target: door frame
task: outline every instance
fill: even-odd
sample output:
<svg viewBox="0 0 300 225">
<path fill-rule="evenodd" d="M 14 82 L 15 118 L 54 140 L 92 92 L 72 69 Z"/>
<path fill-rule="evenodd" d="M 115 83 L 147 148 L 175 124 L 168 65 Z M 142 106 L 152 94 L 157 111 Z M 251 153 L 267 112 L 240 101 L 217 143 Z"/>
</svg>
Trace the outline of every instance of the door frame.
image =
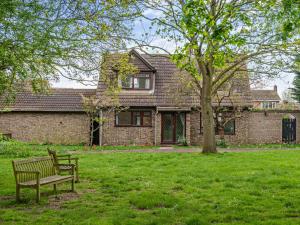
<svg viewBox="0 0 300 225">
<path fill-rule="evenodd" d="M 177 115 L 180 113 L 184 113 L 184 136 L 186 139 L 186 112 L 174 111 L 164 111 L 166 112 L 161 112 L 161 144 L 177 144 L 178 142 L 176 140 L 176 123 Z M 173 140 L 171 141 L 164 141 L 164 134 L 163 130 L 164 120 L 164 114 L 170 114 L 172 115 L 173 135 Z"/>
</svg>

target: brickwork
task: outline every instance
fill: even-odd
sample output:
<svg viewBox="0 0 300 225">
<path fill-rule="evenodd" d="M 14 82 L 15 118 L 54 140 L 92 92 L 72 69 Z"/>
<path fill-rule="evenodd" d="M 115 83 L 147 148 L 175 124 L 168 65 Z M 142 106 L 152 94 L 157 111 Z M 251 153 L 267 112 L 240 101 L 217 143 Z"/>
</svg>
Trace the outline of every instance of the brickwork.
<svg viewBox="0 0 300 225">
<path fill-rule="evenodd" d="M 190 113 L 186 113 L 186 140 L 188 145 L 192 144 L 191 143 L 191 115 Z"/>
<path fill-rule="evenodd" d="M 243 112 L 240 117 L 235 119 L 235 134 L 233 135 L 225 135 L 225 139 L 227 143 L 236 144 L 243 144 L 247 143 L 248 139 L 248 132 L 249 116 L 250 112 Z M 194 145 L 201 145 L 203 141 L 203 136 L 200 129 L 200 112 L 198 111 L 193 111 L 191 114 L 191 124 L 190 128 L 191 144 Z M 220 138 L 217 134 L 216 138 L 217 140 Z"/>
<path fill-rule="evenodd" d="M 57 113 L 53 112 L 49 113 L 29 112 L 11 112 L 7 113 L 0 113 L 0 133 L 11 134 L 13 138 L 22 141 L 37 143 L 71 144 L 89 144 L 89 138 L 90 124 L 89 119 L 86 114 L 82 113 Z"/>
<path fill-rule="evenodd" d="M 108 116 L 107 120 L 104 124 L 103 129 L 103 144 L 106 145 L 154 145 L 154 128 L 155 116 L 155 112 L 156 111 L 152 110 L 152 126 L 150 127 L 128 127 L 130 126 L 122 127 L 116 127 L 115 124 L 115 120 L 114 113 L 112 113 Z"/>
<path fill-rule="evenodd" d="M 156 145 L 160 145 L 161 143 L 161 113 L 158 113 L 154 116 L 156 116 L 155 125 L 155 143 Z"/>
<path fill-rule="evenodd" d="M 38 143 L 71 144 L 89 144 L 90 126 L 89 119 L 84 113 L 26 112 L 9 112 L 0 114 L 0 133 L 11 134 L 13 138 L 22 141 Z M 300 111 L 259 111 L 257 112 L 243 112 L 240 118 L 236 118 L 235 123 L 235 135 L 225 135 L 225 139 L 227 143 L 236 144 L 282 143 L 282 119 L 288 115 L 292 115 L 296 117 L 297 127 L 297 143 L 300 143 Z M 113 112 L 103 126 L 103 144 L 108 145 L 161 145 L 161 113 L 156 114 L 156 110 L 152 110 L 152 127 L 115 127 L 115 120 Z M 188 143 L 192 145 L 198 145 L 202 143 L 203 136 L 200 132 L 200 114 L 197 110 L 186 114 L 186 138 Z"/>
<path fill-rule="evenodd" d="M 249 136 L 248 143 L 252 144 L 271 143 L 282 143 L 282 120 L 285 116 L 290 114 L 296 117 L 296 135 L 296 139 L 297 143 L 300 143 L 300 135 L 297 134 L 300 134 L 300 112 L 296 111 L 290 111 L 292 112 L 287 111 L 283 112 L 284 111 L 267 111 L 265 112 L 253 112 L 250 114 L 249 129 Z"/>
</svg>

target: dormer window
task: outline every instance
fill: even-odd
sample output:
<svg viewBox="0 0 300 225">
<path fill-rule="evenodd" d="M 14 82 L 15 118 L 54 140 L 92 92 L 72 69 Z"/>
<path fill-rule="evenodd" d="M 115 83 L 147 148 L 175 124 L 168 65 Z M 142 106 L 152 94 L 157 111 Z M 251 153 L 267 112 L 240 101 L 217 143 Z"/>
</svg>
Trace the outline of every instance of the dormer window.
<svg viewBox="0 0 300 225">
<path fill-rule="evenodd" d="M 151 89 L 151 74 L 138 74 L 140 75 L 132 76 L 128 76 L 121 82 L 123 90 L 124 89 L 132 89 L 143 90 L 147 90 Z"/>
</svg>

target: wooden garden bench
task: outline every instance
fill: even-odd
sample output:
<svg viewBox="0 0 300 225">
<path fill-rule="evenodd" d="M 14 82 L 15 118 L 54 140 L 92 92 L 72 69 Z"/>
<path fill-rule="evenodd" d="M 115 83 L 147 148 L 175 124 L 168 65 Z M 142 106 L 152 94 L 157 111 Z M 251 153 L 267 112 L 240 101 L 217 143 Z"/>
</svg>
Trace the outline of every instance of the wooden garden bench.
<svg viewBox="0 0 300 225">
<path fill-rule="evenodd" d="M 68 166 L 65 165 L 67 164 L 60 164 L 61 161 L 66 161 L 70 164 L 74 164 L 75 166 L 75 172 L 76 182 L 79 182 L 79 177 L 78 158 L 76 157 L 74 157 L 70 154 L 57 155 L 56 151 L 54 150 L 50 150 L 48 147 L 48 153 L 52 158 L 53 159 L 59 174 L 61 174 L 61 172 L 72 172 L 72 167 Z"/>
<path fill-rule="evenodd" d="M 46 185 L 53 184 L 54 190 L 56 194 L 56 184 L 62 183 L 64 182 L 71 181 L 71 190 L 74 191 L 74 186 L 75 178 L 74 176 L 75 166 L 71 164 L 63 164 L 72 167 L 72 171 L 71 175 L 67 175 L 63 176 L 57 174 L 56 166 L 53 161 L 51 157 L 40 157 L 36 158 L 20 160 L 12 160 L 14 174 L 16 182 L 16 200 L 20 202 L 20 188 L 32 188 L 36 189 L 36 201 L 39 202 L 40 198 L 40 186 Z"/>
</svg>

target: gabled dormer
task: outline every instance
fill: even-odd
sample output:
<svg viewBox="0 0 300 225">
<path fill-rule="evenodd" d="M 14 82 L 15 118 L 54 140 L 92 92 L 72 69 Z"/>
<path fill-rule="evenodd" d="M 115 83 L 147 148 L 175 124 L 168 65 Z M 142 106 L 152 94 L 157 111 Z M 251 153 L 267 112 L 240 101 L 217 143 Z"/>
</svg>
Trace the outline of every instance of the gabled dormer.
<svg viewBox="0 0 300 225">
<path fill-rule="evenodd" d="M 140 55 L 137 51 L 133 50 L 129 52 L 130 58 L 130 63 L 131 63 L 136 66 L 138 70 L 138 74 L 130 75 L 127 76 L 125 80 L 121 81 L 120 82 L 122 89 L 122 93 L 130 93 L 134 92 L 139 93 L 151 93 L 154 91 L 155 85 L 155 75 L 156 69 L 152 66 L 150 62 Z"/>
</svg>

